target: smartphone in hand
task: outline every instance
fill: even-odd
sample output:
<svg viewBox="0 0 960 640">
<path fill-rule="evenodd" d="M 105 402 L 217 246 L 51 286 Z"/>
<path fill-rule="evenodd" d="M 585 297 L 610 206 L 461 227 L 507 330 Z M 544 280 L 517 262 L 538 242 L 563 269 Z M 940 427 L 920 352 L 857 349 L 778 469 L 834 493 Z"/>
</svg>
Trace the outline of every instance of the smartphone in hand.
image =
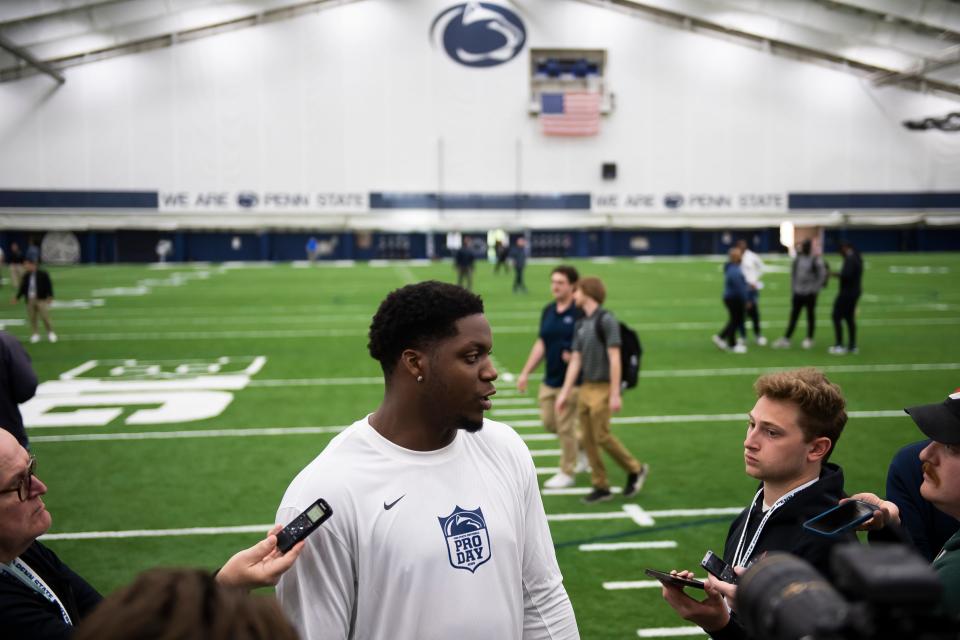
<svg viewBox="0 0 960 640">
<path fill-rule="evenodd" d="M 872 517 L 878 506 L 857 500 L 849 500 L 818 515 L 804 523 L 803 527 L 807 530 L 817 534 L 829 537 L 833 537 L 855 528 Z"/>
<path fill-rule="evenodd" d="M 704 589 L 704 583 L 698 580 L 685 578 L 680 576 L 669 573 L 647 568 L 649 569 L 645 569 L 645 574 L 658 580 L 662 583 L 680 587 L 691 587 L 700 589 Z"/>
<path fill-rule="evenodd" d="M 721 558 L 708 550 L 701 562 L 701 566 L 709 573 L 718 579 L 725 582 L 736 585 L 738 582 L 738 577 L 732 567 Z"/>
</svg>

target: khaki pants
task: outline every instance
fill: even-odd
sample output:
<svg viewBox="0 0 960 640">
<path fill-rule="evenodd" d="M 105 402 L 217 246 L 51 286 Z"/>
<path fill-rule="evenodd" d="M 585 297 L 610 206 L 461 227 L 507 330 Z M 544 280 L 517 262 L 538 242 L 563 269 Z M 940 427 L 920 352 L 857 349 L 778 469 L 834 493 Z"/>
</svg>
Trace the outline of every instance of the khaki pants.
<svg viewBox="0 0 960 640">
<path fill-rule="evenodd" d="M 49 309 L 51 304 L 50 300 L 30 299 L 28 298 L 26 304 L 28 317 L 33 334 L 38 333 L 38 324 L 37 320 L 38 316 L 42 319 L 47 331 L 52 333 L 53 329 L 49 314 Z"/>
<path fill-rule="evenodd" d="M 596 488 L 609 489 L 609 483 L 604 465 L 600 455 L 601 448 L 609 454 L 619 466 L 629 473 L 639 473 L 641 465 L 610 431 L 609 383 L 603 382 L 583 383 L 580 388 L 577 410 L 581 432 L 581 442 L 592 469 L 592 485 Z"/>
<path fill-rule="evenodd" d="M 12 287 L 14 295 L 18 292 L 25 268 L 22 263 L 11 263 L 9 267 Z"/>
<path fill-rule="evenodd" d="M 538 400 L 542 422 L 548 431 L 557 434 L 561 447 L 560 469 L 565 475 L 574 476 L 578 452 L 580 448 L 577 430 L 577 408 L 578 390 L 575 386 L 571 391 L 565 411 L 558 415 L 555 410 L 555 400 L 561 390 L 541 383 L 538 394 Z"/>
</svg>

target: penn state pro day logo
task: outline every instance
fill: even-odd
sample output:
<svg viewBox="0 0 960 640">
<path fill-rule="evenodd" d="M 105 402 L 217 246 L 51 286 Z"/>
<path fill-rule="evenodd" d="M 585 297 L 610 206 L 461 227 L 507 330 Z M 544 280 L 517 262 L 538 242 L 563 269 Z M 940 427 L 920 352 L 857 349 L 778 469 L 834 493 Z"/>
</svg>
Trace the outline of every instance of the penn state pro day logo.
<svg viewBox="0 0 960 640">
<path fill-rule="evenodd" d="M 438 518 L 446 540 L 450 564 L 455 568 L 469 570 L 472 574 L 481 565 L 489 560 L 491 553 L 489 537 L 482 511 L 479 507 L 474 510 L 465 510 L 457 505 L 450 515 Z"/>
<path fill-rule="evenodd" d="M 515 57 L 523 48 L 526 38 L 525 28 L 519 16 L 507 8 L 488 2 L 471 1 L 452 6 L 442 11 L 433 21 L 430 28 L 430 37 L 435 46 L 442 47 L 449 57 L 460 64 L 471 67 L 491 67 L 507 62 Z"/>
</svg>

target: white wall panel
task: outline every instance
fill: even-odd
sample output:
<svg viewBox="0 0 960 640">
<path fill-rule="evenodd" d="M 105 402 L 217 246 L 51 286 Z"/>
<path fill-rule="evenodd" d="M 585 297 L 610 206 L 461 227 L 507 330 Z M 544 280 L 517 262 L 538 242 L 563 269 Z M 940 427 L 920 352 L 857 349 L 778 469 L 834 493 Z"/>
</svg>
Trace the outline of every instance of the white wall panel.
<svg viewBox="0 0 960 640">
<path fill-rule="evenodd" d="M 0 85 L 0 189 L 308 190 L 313 191 L 436 191 L 441 177 L 446 192 L 567 192 L 611 189 L 600 178 L 601 162 L 618 162 L 617 191 L 844 191 L 949 190 L 960 186 L 960 136 L 936 132 L 910 133 L 899 122 L 956 110 L 954 102 L 891 88 L 877 89 L 851 74 L 770 54 L 721 39 L 683 31 L 574 0 L 531 0 L 511 5 L 526 22 L 528 47 L 606 48 L 609 55 L 608 79 L 616 98 L 616 110 L 604 120 L 600 136 L 581 139 L 544 138 L 535 118 L 528 116 L 528 53 L 494 68 L 470 69 L 452 62 L 427 40 L 430 21 L 453 0 L 366 0 L 287 20 L 69 69 L 66 84 L 56 89 L 42 75 Z"/>
</svg>

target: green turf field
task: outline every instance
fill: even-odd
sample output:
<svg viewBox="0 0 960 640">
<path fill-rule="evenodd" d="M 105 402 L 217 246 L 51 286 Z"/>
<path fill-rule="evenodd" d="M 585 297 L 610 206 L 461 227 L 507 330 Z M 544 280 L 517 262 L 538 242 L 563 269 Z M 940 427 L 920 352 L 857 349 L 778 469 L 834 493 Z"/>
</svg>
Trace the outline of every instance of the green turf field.
<svg viewBox="0 0 960 640">
<path fill-rule="evenodd" d="M 176 265 L 162 270 L 138 266 L 50 267 L 60 307 L 53 312 L 60 343 L 27 345 L 42 382 L 59 382 L 44 388 L 45 422 L 69 424 L 86 415 L 89 426 L 51 426 L 29 429 L 57 534 L 268 525 L 289 480 L 333 438 L 335 429 L 303 429 L 346 425 L 375 408 L 382 394 L 379 367 L 366 353 L 366 331 L 377 304 L 393 287 L 430 278 L 454 281 L 451 264 L 342 266 Z M 798 347 L 805 325 L 802 319 L 791 351 L 752 347 L 746 356 L 719 352 L 709 339 L 723 324 L 721 264 L 716 260 L 575 261 L 582 274 L 602 276 L 608 287 L 607 307 L 639 331 L 646 350 L 639 388 L 626 393 L 615 433 L 653 469 L 646 488 L 629 502 L 648 512 L 695 510 L 689 515 L 654 513 L 652 526 L 639 526 L 623 509 L 623 499 L 587 508 L 576 495 L 544 495 L 547 514 L 618 513 L 620 518 L 552 521 L 551 529 L 583 638 L 636 638 L 638 629 L 686 626 L 663 602 L 655 588 L 607 589 L 605 583 L 644 581 L 643 568 L 694 567 L 707 548 L 721 550 L 730 515 L 696 513 L 706 508 L 742 508 L 753 494 L 754 483 L 743 474 L 742 443 L 746 412 L 753 406 L 752 381 L 763 371 L 809 365 L 822 367 L 842 386 L 853 414 L 833 459 L 845 467 L 848 490 L 882 491 L 887 462 L 898 447 L 920 437 L 901 407 L 940 400 L 960 385 L 960 254 L 866 255 L 865 292 L 859 307 L 860 354 L 840 357 L 827 354 L 833 330 L 829 318 L 836 281 L 820 296 L 816 348 L 806 352 Z M 493 276 L 491 265 L 479 264 L 475 281 L 494 331 L 494 354 L 501 376 L 490 417 L 516 426 L 525 437 L 542 435 L 534 408 L 535 387 L 526 398 L 517 395 L 511 381 L 526 359 L 548 291 L 549 263 L 533 263 L 526 270 L 530 296 L 511 295 L 511 275 Z M 106 594 L 149 566 L 174 564 L 216 567 L 233 552 L 259 539 L 263 533 L 229 533 L 50 540 L 50 547 Z M 772 260 L 760 304 L 770 340 L 782 334 L 788 311 L 788 261 Z M 592 552 L 579 550 L 585 542 L 676 542 L 676 547 Z M 212 417 L 159 423 L 146 411 L 191 411 L 221 402 Z M 7 307 L 6 328 L 26 342 L 23 307 Z M 113 407 L 118 415 L 91 415 L 85 403 Z M 530 438 L 530 449 L 557 450 L 556 441 Z M 538 467 L 556 467 L 557 453 L 534 457 Z M 200 372 L 207 388 L 183 389 Z M 146 433 L 139 439 L 118 439 L 116 435 Z M 619 485 L 624 475 L 615 468 L 611 479 Z"/>
</svg>

